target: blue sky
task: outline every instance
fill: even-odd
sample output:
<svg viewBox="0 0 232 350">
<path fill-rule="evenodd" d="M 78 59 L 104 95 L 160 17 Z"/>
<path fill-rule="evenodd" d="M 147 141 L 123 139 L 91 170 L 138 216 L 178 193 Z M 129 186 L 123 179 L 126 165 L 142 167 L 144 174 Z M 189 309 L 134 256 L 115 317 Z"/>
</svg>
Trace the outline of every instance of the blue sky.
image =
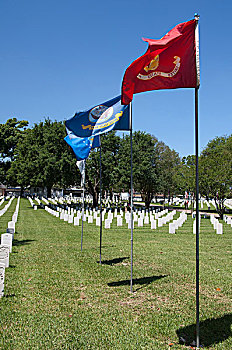
<svg viewBox="0 0 232 350">
<path fill-rule="evenodd" d="M 182 1 L 151 1 L 123 0 L 114 1 L 42 0 L 38 1 L 26 0 L 0 0 L 0 124 L 12 117 L 28 120 L 31 126 L 47 117 L 53 120 L 64 120 L 73 115 L 76 111 L 83 110 L 112 98 L 120 94 L 122 78 L 125 70 L 132 61 L 143 54 L 147 48 L 147 44 L 142 41 L 142 37 L 157 39 L 161 37 L 178 23 L 192 19 L 197 11 L 200 15 L 200 46 L 201 84 L 199 95 L 200 150 L 202 150 L 210 140 L 217 136 L 232 134 L 231 89 L 232 65 L 231 24 L 232 1 Z M 182 156 L 194 153 L 194 89 L 189 89 L 154 91 L 135 95 L 133 102 L 133 129 L 146 131 L 154 135 L 175 150 Z"/>
</svg>

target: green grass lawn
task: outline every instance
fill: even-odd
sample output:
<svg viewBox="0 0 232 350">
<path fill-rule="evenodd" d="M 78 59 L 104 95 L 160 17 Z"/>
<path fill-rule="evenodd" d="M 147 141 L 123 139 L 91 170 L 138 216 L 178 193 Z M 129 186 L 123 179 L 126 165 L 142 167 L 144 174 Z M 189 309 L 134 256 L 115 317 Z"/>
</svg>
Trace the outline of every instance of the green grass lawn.
<svg viewBox="0 0 232 350">
<path fill-rule="evenodd" d="M 92 224 L 84 224 L 83 252 L 80 251 L 81 229 L 52 216 L 40 208 L 35 212 L 27 199 L 21 199 L 13 250 L 10 256 L 10 267 L 6 270 L 5 283 L 5 296 L 0 299 L 0 349 L 12 350 L 23 349 L 134 349 L 187 349 L 195 336 L 195 236 L 192 232 L 192 221 L 191 217 L 175 235 L 168 234 L 168 224 L 158 230 L 150 230 L 150 226 L 134 229 L 134 293 L 130 294 L 130 230 L 125 227 L 117 228 L 114 221 L 111 229 L 103 231 L 102 265 L 99 264 L 99 228 Z M 224 234 L 217 236 L 209 219 L 201 219 L 200 251 L 200 297 L 201 343 L 208 349 L 232 349 L 232 336 L 231 327 L 232 319 L 231 296 L 231 244 L 232 230 L 229 225 L 223 224 Z M 5 215 L 0 218 L 0 231 L 4 232 L 17 204 L 15 199 Z M 179 343 L 179 336 L 186 340 L 185 346 Z"/>
</svg>

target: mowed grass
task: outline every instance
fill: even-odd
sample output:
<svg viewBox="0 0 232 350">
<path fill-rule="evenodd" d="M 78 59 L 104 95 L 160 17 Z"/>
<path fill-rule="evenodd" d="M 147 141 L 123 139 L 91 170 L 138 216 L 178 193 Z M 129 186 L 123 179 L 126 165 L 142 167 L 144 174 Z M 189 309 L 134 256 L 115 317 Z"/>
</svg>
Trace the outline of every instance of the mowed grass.
<svg viewBox="0 0 232 350">
<path fill-rule="evenodd" d="M 5 283 L 5 296 L 0 299 L 0 349 L 143 349 L 186 349 L 195 338 L 195 236 L 192 232 L 192 221 L 191 217 L 175 235 L 168 234 L 168 225 L 156 230 L 151 230 L 149 226 L 134 229 L 134 277 L 133 294 L 130 293 L 130 231 L 125 224 L 123 228 L 117 228 L 115 222 L 110 230 L 103 230 L 102 265 L 99 264 L 99 228 L 92 224 L 84 224 L 83 252 L 80 251 L 81 229 L 52 216 L 40 208 L 35 212 L 27 199 L 21 199 L 13 250 L 10 256 L 10 267 L 6 270 Z M 232 228 L 224 223 L 224 235 L 217 235 L 214 231 L 209 219 L 201 219 L 200 251 L 200 297 L 201 343 L 207 349 L 231 349 L 232 336 L 231 329 L 232 318 L 231 301 L 231 242 Z M 0 218 L 0 230 L 4 232 L 17 204 L 15 199 L 5 215 Z M 185 344 L 178 343 L 180 336 L 185 340 Z"/>
</svg>

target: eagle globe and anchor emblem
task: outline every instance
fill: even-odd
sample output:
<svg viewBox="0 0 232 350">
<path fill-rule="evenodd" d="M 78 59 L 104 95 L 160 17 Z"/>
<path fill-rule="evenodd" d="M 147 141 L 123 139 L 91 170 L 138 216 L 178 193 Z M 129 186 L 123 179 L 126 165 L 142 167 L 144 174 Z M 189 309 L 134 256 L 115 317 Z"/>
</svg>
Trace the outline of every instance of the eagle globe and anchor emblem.
<svg viewBox="0 0 232 350">
<path fill-rule="evenodd" d="M 150 73 L 148 75 L 138 74 L 137 77 L 138 79 L 145 80 L 149 80 L 156 76 L 159 76 L 167 78 L 171 78 L 177 74 L 179 70 L 181 63 L 181 58 L 178 56 L 174 56 L 174 60 L 173 63 L 175 64 L 174 69 L 170 72 L 166 73 L 166 72 L 157 71 L 157 69 L 159 65 L 159 55 L 158 55 L 153 59 L 152 59 L 148 65 L 144 67 L 144 70 L 146 73 Z"/>
</svg>

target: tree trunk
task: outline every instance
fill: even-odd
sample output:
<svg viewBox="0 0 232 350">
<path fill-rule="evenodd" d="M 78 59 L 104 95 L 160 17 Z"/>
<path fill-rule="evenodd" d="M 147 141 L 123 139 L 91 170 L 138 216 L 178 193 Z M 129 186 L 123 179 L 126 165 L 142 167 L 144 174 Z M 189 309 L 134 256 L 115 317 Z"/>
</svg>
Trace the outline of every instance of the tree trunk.
<svg viewBox="0 0 232 350">
<path fill-rule="evenodd" d="M 98 207 L 98 193 L 96 190 L 93 195 L 93 206 L 94 208 Z"/>
<path fill-rule="evenodd" d="M 94 186 L 88 177 L 87 175 L 86 178 L 88 186 L 89 193 L 92 195 L 93 199 L 93 206 L 95 209 L 98 205 L 98 197 L 99 193 L 98 188 L 98 184 L 99 183 L 95 182 Z"/>
<path fill-rule="evenodd" d="M 20 197 L 22 197 L 23 196 L 24 188 L 25 187 L 21 186 L 20 191 Z"/>
<path fill-rule="evenodd" d="M 165 205 L 166 193 L 164 193 L 163 196 L 164 196 L 163 199 L 164 199 L 163 204 L 163 209 L 165 209 Z"/>
<path fill-rule="evenodd" d="M 216 197 L 214 197 L 214 198 L 216 205 L 216 209 L 220 217 L 220 219 L 223 219 L 224 209 L 224 201 L 223 199 L 219 199 Z"/>
<path fill-rule="evenodd" d="M 51 198 L 51 190 L 52 188 L 51 187 L 47 187 L 47 197 L 50 198 Z"/>
<path fill-rule="evenodd" d="M 149 209 L 152 198 L 152 193 L 149 192 L 147 193 L 142 194 L 142 199 L 145 203 L 145 208 L 148 209 Z"/>
</svg>

